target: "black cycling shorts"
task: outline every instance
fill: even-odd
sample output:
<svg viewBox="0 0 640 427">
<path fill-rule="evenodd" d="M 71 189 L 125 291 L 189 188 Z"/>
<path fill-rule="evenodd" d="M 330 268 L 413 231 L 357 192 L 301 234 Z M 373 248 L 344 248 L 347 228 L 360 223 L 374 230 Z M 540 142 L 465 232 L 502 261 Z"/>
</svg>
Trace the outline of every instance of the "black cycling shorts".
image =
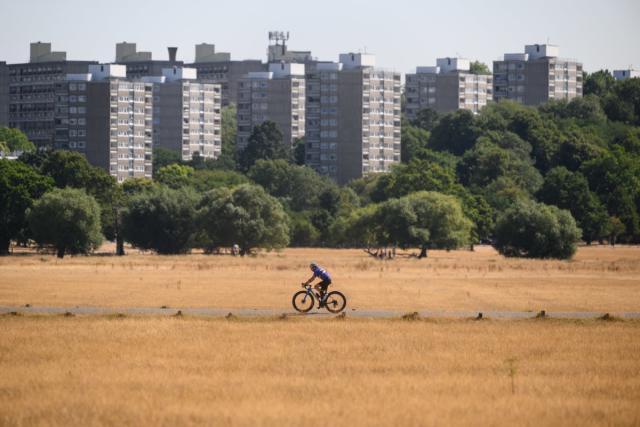
<svg viewBox="0 0 640 427">
<path fill-rule="evenodd" d="M 323 291 L 326 291 L 329 285 L 332 283 L 331 280 L 323 280 L 323 281 L 319 283 L 319 285 Z"/>
</svg>

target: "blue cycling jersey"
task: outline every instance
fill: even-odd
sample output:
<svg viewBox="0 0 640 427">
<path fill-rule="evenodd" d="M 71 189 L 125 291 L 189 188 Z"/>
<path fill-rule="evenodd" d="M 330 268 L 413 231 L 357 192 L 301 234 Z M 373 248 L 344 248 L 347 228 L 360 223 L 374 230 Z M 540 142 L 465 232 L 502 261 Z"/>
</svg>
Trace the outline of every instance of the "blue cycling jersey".
<svg viewBox="0 0 640 427">
<path fill-rule="evenodd" d="M 331 281 L 330 274 L 329 276 L 328 272 L 319 267 L 315 267 L 313 270 L 314 277 L 318 277 L 324 281 Z"/>
</svg>

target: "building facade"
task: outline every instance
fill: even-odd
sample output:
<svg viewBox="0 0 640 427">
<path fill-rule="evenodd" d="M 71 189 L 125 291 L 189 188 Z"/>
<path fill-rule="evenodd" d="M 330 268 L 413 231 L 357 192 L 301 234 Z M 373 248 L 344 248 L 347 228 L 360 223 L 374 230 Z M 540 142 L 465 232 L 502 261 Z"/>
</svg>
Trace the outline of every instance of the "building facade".
<svg viewBox="0 0 640 427">
<path fill-rule="evenodd" d="M 248 144 L 249 139 L 254 127 L 266 121 L 274 122 L 283 135 L 283 144 L 293 145 L 296 139 L 305 137 L 305 101 L 306 97 L 305 68 L 304 64 L 270 64 L 268 72 L 253 72 L 244 77 L 239 83 L 237 111 L 237 150 L 244 150 Z"/>
<path fill-rule="evenodd" d="M 615 70 L 613 71 L 613 75 L 616 80 L 625 80 L 629 78 L 640 78 L 640 70 L 631 69 L 628 69 L 624 70 Z"/>
<path fill-rule="evenodd" d="M 85 155 L 89 163 L 107 170 L 119 183 L 129 178 L 152 178 L 153 84 L 144 82 L 126 80 L 126 66 L 113 64 L 89 65 L 89 73 L 68 75 L 65 82 L 57 83 L 56 124 L 56 144 L 57 148 L 77 151 Z"/>
<path fill-rule="evenodd" d="M 462 58 L 438 58 L 437 66 L 423 67 L 417 67 L 416 74 L 406 74 L 406 115 L 409 120 L 414 119 L 420 110 L 427 108 L 443 113 L 460 109 L 464 109 L 477 113 L 493 99 L 493 77 L 489 75 L 474 74 L 470 72 L 470 61 Z"/>
<path fill-rule="evenodd" d="M 502 60 L 493 62 L 494 100 L 509 99 L 527 105 L 538 105 L 551 100 L 570 100 L 577 97 L 581 97 L 583 93 L 583 64 L 574 60 L 559 58 L 559 47 L 552 45 L 539 45 L 526 45 L 524 53 L 505 54 Z"/>
<path fill-rule="evenodd" d="M 156 78 L 143 78 L 143 80 L 154 84 L 153 91 L 154 96 L 153 139 L 154 147 L 160 147 L 180 152 L 183 160 L 190 161 L 197 152 L 203 158 L 215 159 L 221 154 L 221 89 L 219 84 L 200 83 L 197 79 L 197 73 L 195 69 L 174 67 L 163 70 L 163 75 Z"/>
<path fill-rule="evenodd" d="M 38 148 L 54 147 L 56 138 L 56 85 L 65 81 L 68 74 L 88 73 L 89 65 L 98 63 L 94 61 L 66 61 L 66 52 L 52 52 L 50 43 L 31 43 L 30 59 L 29 63 L 7 65 L 8 83 L 8 126 L 20 129 Z"/>
<path fill-rule="evenodd" d="M 306 164 L 322 174 L 341 184 L 370 173 L 388 172 L 392 165 L 400 162 L 400 115 L 401 77 L 399 73 L 376 69 L 374 55 L 349 53 L 340 55 L 340 62 L 319 62 L 311 66 L 307 73 L 306 135 Z"/>
<path fill-rule="evenodd" d="M 9 122 L 9 69 L 6 62 L 0 61 L 0 126 L 8 126 Z"/>
</svg>

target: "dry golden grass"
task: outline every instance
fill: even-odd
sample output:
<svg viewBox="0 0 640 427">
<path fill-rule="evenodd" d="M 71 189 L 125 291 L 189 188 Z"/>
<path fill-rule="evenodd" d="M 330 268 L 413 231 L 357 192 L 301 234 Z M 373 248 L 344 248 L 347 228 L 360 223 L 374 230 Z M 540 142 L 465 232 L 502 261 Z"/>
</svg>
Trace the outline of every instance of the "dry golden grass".
<svg viewBox="0 0 640 427">
<path fill-rule="evenodd" d="M 636 321 L 484 321 L 316 320 L 303 319 L 273 320 L 237 320 L 178 318 L 29 317 L 0 317 L 0 425 L 173 425 L 288 426 L 321 425 L 343 426 L 504 425 L 638 425 L 640 421 L 640 323 Z M 514 372 L 515 389 L 512 393 L 510 372 Z"/>
<path fill-rule="evenodd" d="M 138 306 L 257 308 L 290 309 L 290 296 L 308 275 L 308 262 L 315 260 L 332 272 L 335 287 L 347 293 L 350 309 L 391 309 L 409 311 L 421 309 L 444 310 L 473 310 L 624 311 L 640 311 L 640 247 L 581 247 L 573 261 L 553 261 L 505 259 L 489 247 L 478 247 L 476 251 L 430 251 L 430 259 L 420 260 L 404 257 L 391 261 L 378 261 L 358 250 L 293 249 L 245 258 L 196 254 L 184 256 L 162 256 L 136 253 L 120 258 L 112 256 L 70 257 L 60 260 L 52 256 L 32 253 L 0 258 L 0 305 L 50 305 L 63 306 L 86 305 L 117 307 Z"/>
</svg>

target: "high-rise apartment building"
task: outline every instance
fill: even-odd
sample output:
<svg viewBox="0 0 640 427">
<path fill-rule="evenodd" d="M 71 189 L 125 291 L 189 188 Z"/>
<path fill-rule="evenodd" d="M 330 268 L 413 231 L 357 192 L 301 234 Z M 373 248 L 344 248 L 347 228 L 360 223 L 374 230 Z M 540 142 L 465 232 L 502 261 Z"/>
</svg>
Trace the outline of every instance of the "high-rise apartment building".
<svg viewBox="0 0 640 427">
<path fill-rule="evenodd" d="M 470 72 L 470 61 L 462 58 L 437 58 L 437 66 L 423 67 L 417 67 L 416 74 L 406 74 L 406 117 L 413 120 L 419 111 L 425 108 L 430 108 L 436 111 L 444 113 L 460 109 L 464 109 L 477 113 L 493 99 L 493 77 L 489 75 L 475 74 Z"/>
<path fill-rule="evenodd" d="M 388 172 L 393 164 L 400 162 L 400 118 L 401 74 L 375 68 L 375 56 L 368 54 L 350 53 L 340 55 L 340 62 L 319 62 L 310 66 L 307 73 L 306 134 L 306 165 L 342 184 L 370 173 Z"/>
<path fill-rule="evenodd" d="M 305 133 L 305 99 L 306 94 L 305 81 L 305 64 L 281 64 L 269 64 L 269 71 L 263 72 L 251 72 L 239 82 L 237 113 L 237 149 L 242 150 L 246 147 L 254 127 L 266 121 L 274 122 L 283 135 L 283 143 L 292 145 L 296 139 L 304 137 Z"/>
<path fill-rule="evenodd" d="M 56 86 L 56 144 L 58 148 L 73 150 L 83 153 L 91 164 L 105 169 L 120 182 L 128 178 L 152 178 L 153 83 L 126 80 L 126 66 L 113 64 L 89 65 L 88 73 L 67 75 L 65 82 L 58 82 Z"/>
<path fill-rule="evenodd" d="M 50 43 L 31 43 L 30 50 L 30 61 L 26 63 L 8 65 L 8 126 L 22 130 L 37 147 L 53 147 L 55 143 L 57 125 L 55 116 L 56 100 L 56 84 L 65 81 L 67 74 L 87 73 L 90 65 L 98 63 L 94 61 L 66 61 L 66 52 L 52 52 Z"/>
<path fill-rule="evenodd" d="M 631 68 L 624 70 L 615 70 L 613 71 L 613 75 L 616 80 L 625 80 L 631 78 L 640 78 L 640 70 L 636 70 Z"/>
<path fill-rule="evenodd" d="M 162 75 L 162 70 L 168 68 L 176 66 L 181 67 L 184 62 L 176 60 L 177 51 L 177 47 L 168 47 L 168 60 L 156 60 L 152 59 L 152 53 L 145 51 L 138 51 L 136 43 L 121 42 L 116 44 L 116 54 L 115 63 L 118 64 L 126 65 L 127 69 L 127 77 L 130 79 L 136 79 L 147 76 L 158 76 Z"/>
<path fill-rule="evenodd" d="M 9 114 L 8 116 L 9 108 L 9 69 L 6 62 L 0 61 L 0 126 L 7 126 L 9 122 Z"/>
<path fill-rule="evenodd" d="M 549 100 L 570 100 L 577 97 L 581 97 L 583 93 L 583 68 L 581 63 L 575 60 L 559 58 L 559 48 L 554 45 L 525 45 L 525 53 L 504 54 L 503 60 L 494 61 L 493 65 L 494 83 L 494 100 L 509 99 L 527 105 L 538 105 Z"/>
<path fill-rule="evenodd" d="M 162 76 L 154 77 L 146 77 L 142 80 L 154 84 L 153 91 L 154 96 L 153 139 L 154 147 L 160 147 L 170 149 L 181 153 L 183 160 L 189 161 L 197 152 L 201 157 L 215 159 L 221 154 L 221 89 L 219 84 L 200 83 L 197 79 L 197 73 L 195 69 L 174 67 L 163 70 Z"/>
<path fill-rule="evenodd" d="M 198 77 L 201 82 L 212 83 L 216 83 L 221 85 L 222 100 L 222 106 L 238 105 L 238 89 L 240 80 L 245 77 L 248 73 L 267 71 L 267 66 L 259 60 L 243 60 L 239 61 L 231 60 L 231 53 L 223 52 L 216 52 L 215 45 L 211 44 L 203 43 L 196 46 L 195 62 L 186 66 L 197 69 Z"/>
</svg>

